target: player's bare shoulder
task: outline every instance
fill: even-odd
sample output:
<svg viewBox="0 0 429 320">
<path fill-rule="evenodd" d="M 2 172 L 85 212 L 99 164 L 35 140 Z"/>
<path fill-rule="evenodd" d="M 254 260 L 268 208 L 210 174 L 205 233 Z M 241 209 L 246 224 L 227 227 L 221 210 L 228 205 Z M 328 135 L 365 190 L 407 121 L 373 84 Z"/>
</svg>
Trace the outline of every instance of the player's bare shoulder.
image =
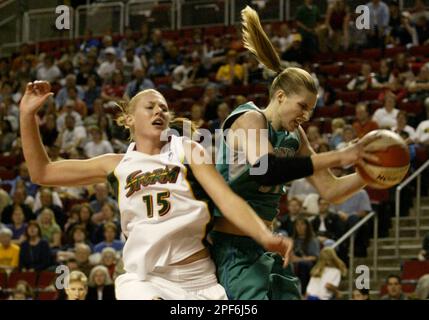
<svg viewBox="0 0 429 320">
<path fill-rule="evenodd" d="M 263 114 L 259 112 L 254 110 L 250 110 L 250 111 L 244 113 L 237 118 L 231 126 L 231 129 L 234 130 L 241 128 L 244 129 L 262 129 L 267 128 L 267 124 L 266 119 Z"/>
</svg>

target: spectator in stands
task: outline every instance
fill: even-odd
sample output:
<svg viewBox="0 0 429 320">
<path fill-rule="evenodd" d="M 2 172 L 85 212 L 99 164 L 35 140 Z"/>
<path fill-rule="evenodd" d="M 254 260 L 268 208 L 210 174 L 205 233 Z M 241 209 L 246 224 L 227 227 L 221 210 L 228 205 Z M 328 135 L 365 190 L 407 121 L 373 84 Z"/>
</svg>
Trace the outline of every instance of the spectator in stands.
<svg viewBox="0 0 429 320">
<path fill-rule="evenodd" d="M 393 72 L 395 76 L 398 80 L 400 85 L 407 87 L 408 87 L 409 83 L 414 80 L 414 75 L 409 64 L 407 60 L 408 58 L 406 54 L 407 53 L 398 53 L 395 57 L 394 63 L 393 66 Z"/>
<path fill-rule="evenodd" d="M 103 206 L 105 202 L 110 203 L 117 209 L 117 205 L 116 201 L 109 196 L 109 192 L 108 185 L 105 183 L 99 183 L 94 186 L 95 195 L 95 199 L 94 200 L 90 202 L 90 206 L 93 211 L 93 212 L 97 213 L 101 211 L 102 206 Z"/>
<path fill-rule="evenodd" d="M 339 217 L 336 213 L 330 210 L 330 203 L 325 199 L 319 196 L 318 205 L 319 209 L 319 213 L 312 221 L 312 226 L 315 233 L 320 243 L 320 245 L 324 247 L 332 245 L 335 241 L 339 239 L 343 233 L 344 229 L 344 226 Z"/>
<path fill-rule="evenodd" d="M 17 136 L 17 134 L 12 130 L 12 126 L 10 121 L 8 119 L 4 119 L 0 121 L 0 153 L 4 153 L 8 151 L 12 148 L 12 145 Z"/>
<path fill-rule="evenodd" d="M 13 194 L 12 199 L 12 204 L 9 205 L 5 207 L 1 215 L 1 222 L 5 224 L 9 224 L 13 222 L 12 221 L 11 217 L 14 211 L 15 211 L 15 207 L 20 207 L 25 217 L 25 221 L 27 221 L 31 220 L 35 218 L 35 216 L 30 207 L 26 204 L 25 203 L 26 193 L 24 188 L 16 188 L 16 190 Z"/>
<path fill-rule="evenodd" d="M 116 59 L 117 57 L 115 48 L 111 47 L 107 47 L 104 51 L 105 59 L 107 59 L 103 62 L 102 62 L 97 72 L 101 79 L 105 80 L 105 81 L 109 79 L 111 77 L 113 73 L 116 68 Z"/>
<path fill-rule="evenodd" d="M 58 138 L 58 142 L 61 149 L 61 153 L 69 153 L 76 152 L 76 149 L 80 147 L 85 140 L 87 136 L 85 128 L 81 126 L 76 126 L 75 118 L 71 115 L 66 115 L 65 120 L 65 127 L 60 133 Z"/>
<path fill-rule="evenodd" d="M 263 70 L 258 61 L 253 55 L 250 54 L 246 55 L 246 56 L 246 61 L 243 65 L 244 71 L 244 77 L 243 84 L 245 85 L 259 83 L 264 83 Z"/>
<path fill-rule="evenodd" d="M 172 41 L 167 41 L 165 44 L 166 49 L 165 58 L 165 62 L 167 66 L 170 73 L 178 66 L 181 65 L 183 60 L 183 56 L 180 52 L 176 44 Z"/>
<path fill-rule="evenodd" d="M 361 189 L 341 204 L 336 204 L 335 208 L 341 220 L 345 225 L 345 231 L 350 229 L 369 213 L 372 209 L 371 203 L 367 192 L 365 189 Z M 366 253 L 369 242 L 369 233 L 367 225 L 363 225 L 358 231 L 355 240 L 355 256 L 360 257 L 366 257 L 367 253 Z M 342 170 L 342 174 L 345 174 L 345 170 Z"/>
<path fill-rule="evenodd" d="M 93 223 L 92 218 L 94 212 L 91 206 L 87 203 L 83 203 L 78 207 L 79 211 L 79 220 L 78 224 L 84 228 L 85 233 L 90 239 L 92 242 L 92 235 L 94 235 L 96 229 L 96 225 Z"/>
<path fill-rule="evenodd" d="M 62 203 L 57 192 L 53 192 L 50 188 L 45 187 L 41 187 L 38 193 L 40 200 L 40 205 L 37 205 L 37 210 L 36 208 L 37 199 L 36 202 L 34 208 L 36 216 L 37 216 L 41 213 L 43 209 L 47 208 L 51 210 L 54 214 L 55 220 L 62 229 L 64 227 L 65 217 L 62 206 Z M 36 200 L 37 196 L 36 194 Z"/>
<path fill-rule="evenodd" d="M 155 88 L 154 84 L 150 79 L 146 77 L 146 72 L 144 68 L 140 69 L 138 69 L 134 71 L 134 75 L 135 79 L 129 83 L 128 84 L 125 91 L 124 98 L 126 99 L 130 99 L 139 92 L 144 90 L 147 89 L 151 89 Z"/>
<path fill-rule="evenodd" d="M 342 277 L 346 276 L 347 272 L 346 265 L 337 255 L 333 248 L 325 247 L 320 253 L 319 259 L 311 271 L 311 278 L 306 291 L 307 300 L 329 300 L 337 298 L 340 296 L 339 287 Z"/>
<path fill-rule="evenodd" d="M 227 64 L 222 65 L 217 71 L 216 76 L 216 81 L 217 81 L 225 85 L 231 85 L 242 84 L 244 79 L 244 69 L 242 65 L 237 62 L 237 52 L 234 50 L 229 50 L 227 54 Z"/>
<path fill-rule="evenodd" d="M 362 288 L 364 289 L 354 289 L 352 293 L 352 300 L 370 300 L 369 295 L 369 291 L 370 290 Z"/>
<path fill-rule="evenodd" d="M 79 86 L 77 86 L 76 82 L 77 78 L 74 74 L 70 74 L 66 76 L 65 81 L 65 86 L 60 89 L 57 94 L 55 98 L 56 105 L 57 109 L 60 109 L 64 107 L 69 98 L 68 93 L 68 89 L 73 87 L 77 89 L 77 94 L 80 99 L 84 99 L 84 90 Z"/>
<path fill-rule="evenodd" d="M 200 56 L 194 56 L 192 59 L 192 70 L 190 74 L 190 84 L 193 86 L 203 86 L 207 85 L 208 81 L 209 74 L 207 69 L 203 64 L 201 60 Z"/>
<path fill-rule="evenodd" d="M 216 129 L 220 129 L 223 123 L 230 113 L 231 112 L 230 108 L 228 104 L 224 102 L 223 102 L 218 105 L 217 110 L 217 118 L 209 122 L 209 127 L 211 132 L 214 133 Z"/>
<path fill-rule="evenodd" d="M 30 61 L 33 68 L 36 67 L 37 60 L 36 56 L 32 53 L 30 47 L 28 43 L 22 43 L 20 46 L 20 50 L 19 55 L 14 58 L 12 62 L 12 66 L 11 71 L 17 71 L 22 65 L 23 61 Z"/>
<path fill-rule="evenodd" d="M 415 136 L 416 142 L 417 142 L 423 145 L 428 146 L 429 144 L 429 120 L 425 120 L 421 122 L 420 122 L 416 130 L 416 134 Z"/>
<path fill-rule="evenodd" d="M 300 216 L 295 219 L 293 236 L 294 244 L 294 252 L 291 261 L 294 263 L 296 276 L 300 279 L 302 287 L 302 293 L 304 294 L 310 278 L 310 271 L 314 265 L 319 256 L 320 250 L 319 242 L 315 236 L 310 222 L 304 216 Z"/>
<path fill-rule="evenodd" d="M 88 29 L 85 29 L 82 42 L 81 43 L 79 49 L 84 52 L 87 53 L 90 49 L 94 47 L 97 48 L 100 46 L 100 43 L 98 39 L 94 37 L 93 38 L 93 34 L 92 30 Z"/>
<path fill-rule="evenodd" d="M 79 86 L 86 86 L 90 84 L 88 82 L 91 76 L 95 79 L 97 86 L 99 86 L 101 82 L 101 79 L 95 70 L 95 66 L 92 63 L 88 57 L 86 57 L 80 64 L 79 72 L 78 73 L 76 77 L 76 84 Z"/>
<path fill-rule="evenodd" d="M 425 105 L 427 106 L 429 105 L 426 100 L 429 96 L 429 63 L 422 66 L 416 79 L 409 82 L 407 88 L 410 94 L 409 100 L 416 101 L 425 101 Z"/>
<path fill-rule="evenodd" d="M 291 38 L 292 44 L 288 49 L 281 54 L 281 59 L 291 64 L 297 64 L 301 65 L 303 64 L 310 59 L 310 55 L 308 50 L 307 52 L 303 45 L 303 38 L 301 34 L 299 33 L 294 33 Z M 288 66 L 292 66 L 294 65 L 290 65 Z"/>
<path fill-rule="evenodd" d="M 107 247 L 102 250 L 101 257 L 101 264 L 106 267 L 109 271 L 109 274 L 112 278 L 115 271 L 118 260 L 116 255 L 116 251 L 113 248 Z"/>
<path fill-rule="evenodd" d="M 419 278 L 416 287 L 414 294 L 417 299 L 422 300 L 428 300 L 429 298 L 429 274 L 426 274 Z"/>
<path fill-rule="evenodd" d="M 153 29 L 151 33 L 150 41 L 148 42 L 146 47 L 145 50 L 148 57 L 153 57 L 157 51 L 163 52 L 162 53 L 163 57 L 164 56 L 165 50 L 165 48 L 162 42 L 162 31 L 159 29 Z"/>
<path fill-rule="evenodd" d="M 353 127 L 355 130 L 356 134 L 358 138 L 361 138 L 368 133 L 379 128 L 377 123 L 370 118 L 368 110 L 368 105 L 364 103 L 358 103 L 356 106 L 355 113 L 356 119 L 353 123 Z"/>
<path fill-rule="evenodd" d="M 90 75 L 88 79 L 88 81 L 84 91 L 84 96 L 83 100 L 86 104 L 90 115 L 93 112 L 95 100 L 97 100 L 101 95 L 101 90 L 100 86 L 98 86 L 96 77 L 94 75 Z"/>
<path fill-rule="evenodd" d="M 284 52 L 291 46 L 292 42 L 292 35 L 291 30 L 288 25 L 287 23 L 282 23 L 278 29 L 274 30 L 274 35 L 271 39 L 272 44 L 277 42 L 279 46 L 280 52 Z"/>
<path fill-rule="evenodd" d="M 104 248 L 109 247 L 110 247 L 116 250 L 114 251 L 120 252 L 122 251 L 124 244 L 121 240 L 119 240 L 115 239 L 117 234 L 117 227 L 114 223 L 110 222 L 109 222 L 105 224 L 104 225 L 104 241 L 101 242 L 97 244 L 94 248 L 94 252 L 98 253 L 102 252 Z"/>
<path fill-rule="evenodd" d="M 114 153 L 113 148 L 109 140 L 103 140 L 102 134 L 101 130 L 97 127 L 94 126 L 89 129 L 91 136 L 91 140 L 90 140 L 86 143 L 84 147 L 85 155 L 89 158 L 90 158 L 104 154 L 109 153 Z"/>
<path fill-rule="evenodd" d="M 309 183 L 307 179 L 303 178 L 302 179 L 298 179 L 293 181 L 291 184 L 289 191 L 287 195 L 289 200 L 295 197 L 302 202 L 303 201 L 304 201 L 307 195 L 312 194 L 318 194 L 317 190 L 313 187 L 313 185 Z"/>
<path fill-rule="evenodd" d="M 390 89 L 394 90 L 395 88 L 395 77 L 393 73 L 391 72 L 391 68 L 387 59 L 382 59 L 380 62 L 380 67 L 379 71 L 372 80 L 371 87 L 377 89 Z"/>
<path fill-rule="evenodd" d="M 406 139 L 405 140 L 407 144 L 410 144 L 414 142 L 416 134 L 416 132 L 414 128 L 407 124 L 408 120 L 407 113 L 402 110 L 398 112 L 397 119 L 397 125 L 391 128 L 393 129 L 391 130 L 399 134 L 403 131 L 404 131 L 408 134 L 408 138 Z"/>
<path fill-rule="evenodd" d="M 89 245 L 84 243 L 77 243 L 74 248 L 75 254 L 75 258 L 78 265 L 79 270 L 83 272 L 85 275 L 89 275 L 90 271 L 91 271 L 92 267 L 90 263 L 89 258 L 91 254 L 91 249 Z"/>
<path fill-rule="evenodd" d="M 66 103 L 66 105 L 69 101 L 73 101 L 74 111 L 75 111 L 79 113 L 81 117 L 86 117 L 86 116 L 88 112 L 87 107 L 84 101 L 78 97 L 77 92 L 77 88 L 75 87 L 68 87 L 67 90 L 68 99 Z"/>
<path fill-rule="evenodd" d="M 36 221 L 30 221 L 27 228 L 26 232 L 27 240 L 22 243 L 21 246 L 19 264 L 21 271 L 42 271 L 48 268 L 51 264 L 51 253 L 49 245 L 47 241 L 41 238 L 41 231 L 39 226 Z"/>
<path fill-rule="evenodd" d="M 143 55 L 141 60 L 135 53 L 135 51 L 134 47 L 130 46 L 131 47 L 127 47 L 125 51 L 125 55 L 122 59 L 124 66 L 124 78 L 126 82 L 130 82 L 135 71 L 144 67 L 147 68 L 148 64 L 144 55 Z"/>
<path fill-rule="evenodd" d="M 287 209 L 288 207 L 287 213 L 277 217 L 276 219 L 278 223 L 278 228 L 279 232 L 287 233 L 285 234 L 290 237 L 293 236 L 294 224 L 296 219 L 303 213 L 302 210 L 302 202 L 298 199 L 294 197 L 287 201 Z"/>
<path fill-rule="evenodd" d="M 344 127 L 346 124 L 345 120 L 342 118 L 334 118 L 331 123 L 331 134 L 329 137 L 328 141 L 330 149 L 332 150 L 336 149 L 337 145 L 343 141 L 343 131 Z"/>
<path fill-rule="evenodd" d="M 385 37 L 387 33 L 389 24 L 389 9 L 387 5 L 384 1 L 378 0 L 372 0 L 366 4 L 369 9 L 370 15 L 373 19 L 370 19 L 370 29 L 368 33 L 368 47 L 373 48 L 379 47 L 383 49 L 385 42 Z"/>
<path fill-rule="evenodd" d="M 404 295 L 402 291 L 401 279 L 399 276 L 395 275 L 390 275 L 386 278 L 387 294 L 381 297 L 381 300 L 408 300 L 407 296 Z"/>
<path fill-rule="evenodd" d="M 102 207 L 101 212 L 93 215 L 92 218 L 93 223 L 97 226 L 94 233 L 93 242 L 97 244 L 103 241 L 104 237 L 104 225 L 108 223 L 113 223 L 117 229 L 115 238 L 119 240 L 120 230 L 120 225 L 118 212 L 114 205 L 110 203 L 105 203 Z"/>
<path fill-rule="evenodd" d="M 386 41 L 396 46 L 406 46 L 408 47 L 414 45 L 418 45 L 418 33 L 416 28 L 412 22 L 410 12 L 405 11 L 400 14 L 400 18 L 399 22 L 395 25 L 391 25 L 389 34 Z"/>
<path fill-rule="evenodd" d="M 45 119 L 46 119 L 45 123 L 40 127 L 40 129 L 42 140 L 45 146 L 51 147 L 55 142 L 59 134 L 59 133 L 56 126 L 56 115 L 54 114 L 48 114 Z"/>
<path fill-rule="evenodd" d="M 89 282 L 88 293 L 85 300 L 116 300 L 115 296 L 115 292 L 113 284 L 112 279 L 107 268 L 104 266 L 99 265 L 94 267 L 91 271 L 89 277 Z"/>
<path fill-rule="evenodd" d="M 23 280 L 18 280 L 13 291 L 14 291 L 13 296 L 14 300 L 17 300 L 17 293 L 21 294 L 20 299 L 29 300 L 33 300 L 35 296 L 34 290 L 33 289 L 27 281 Z"/>
<path fill-rule="evenodd" d="M 221 96 L 217 87 L 213 84 L 209 84 L 205 89 L 204 93 L 200 101 L 203 106 L 205 110 L 205 114 L 204 118 L 208 121 L 215 119 L 216 119 L 217 113 L 217 108 L 219 104 L 223 102 L 223 100 Z"/>
<path fill-rule="evenodd" d="M 6 228 L 0 228 L 0 272 L 11 271 L 19 266 L 19 257 L 20 247 L 16 244 L 11 241 L 13 233 L 10 229 Z"/>
<path fill-rule="evenodd" d="M 410 11 L 412 12 L 412 19 L 414 22 L 418 20 L 419 17 L 423 16 L 427 18 L 428 16 L 429 18 L 429 13 L 426 8 L 425 0 L 415 0 L 414 6 L 412 7 Z"/>
<path fill-rule="evenodd" d="M 426 234 L 423 239 L 422 244 L 422 248 L 420 252 L 419 251 L 418 259 L 421 261 L 425 260 L 429 260 L 429 233 L 426 233 Z"/>
<path fill-rule="evenodd" d="M 419 45 L 427 45 L 429 42 L 429 22 L 426 16 L 421 16 L 417 18 L 416 23 L 416 27 L 415 27 L 417 35 Z"/>
<path fill-rule="evenodd" d="M 206 66 L 210 71 L 216 72 L 220 67 L 224 61 L 225 57 L 227 53 L 227 47 L 224 47 L 220 38 L 218 37 L 213 38 L 213 39 L 211 48 L 208 50 L 203 60 L 208 61 L 208 62 Z"/>
<path fill-rule="evenodd" d="M 319 9 L 317 5 L 313 4 L 313 0 L 305 0 L 303 4 L 297 8 L 295 19 L 296 23 L 298 27 L 298 32 L 301 34 L 303 43 L 302 44 L 304 50 L 308 52 L 313 53 L 318 52 L 319 45 L 318 36 L 318 31 L 317 24 L 320 18 L 320 14 Z"/>
<path fill-rule="evenodd" d="M 338 149 L 342 149 L 345 148 L 352 143 L 352 142 L 356 137 L 356 133 L 352 125 L 345 125 L 343 129 L 342 136 L 342 141 L 338 144 L 336 148 Z"/>
<path fill-rule="evenodd" d="M 395 108 L 396 104 L 396 96 L 393 92 L 389 91 L 384 95 L 384 104 L 383 108 L 377 109 L 374 114 L 372 120 L 377 123 L 378 126 L 382 129 L 390 129 L 397 125 L 397 117 L 399 110 Z"/>
<path fill-rule="evenodd" d="M 61 230 L 60 226 L 56 222 L 54 214 L 52 210 L 48 208 L 44 208 L 40 213 L 37 219 L 38 224 L 41 230 L 41 234 L 42 238 L 48 242 L 51 247 L 59 247 L 59 243 L 53 241 L 58 241 L 56 234 L 61 234 Z"/>
<path fill-rule="evenodd" d="M 54 64 L 54 57 L 50 55 L 46 55 L 43 61 L 43 64 L 38 68 L 36 76 L 38 80 L 45 80 L 54 83 L 58 81 L 62 75 L 60 70 L 56 64 Z"/>
<path fill-rule="evenodd" d="M 12 242 L 18 245 L 20 245 L 24 240 L 25 242 L 25 233 L 27 228 L 27 224 L 25 222 L 25 216 L 23 210 L 20 206 L 15 206 L 12 213 L 11 219 L 11 223 L 6 225 L 12 232 Z"/>
<path fill-rule="evenodd" d="M 72 271 L 69 275 L 66 281 L 68 285 L 65 290 L 67 295 L 67 300 L 85 300 L 88 292 L 88 279 L 86 275 L 80 271 Z"/>
<path fill-rule="evenodd" d="M 167 66 L 164 60 L 163 52 L 161 51 L 156 51 L 154 55 L 153 60 L 149 63 L 148 72 L 147 70 L 148 76 L 152 79 L 153 79 L 157 77 L 164 77 L 170 74 Z"/>
<path fill-rule="evenodd" d="M 371 88 L 372 86 L 373 79 L 373 75 L 371 73 L 371 66 L 369 63 L 365 62 L 363 63 L 362 64 L 360 74 L 352 79 L 347 85 L 347 89 L 353 91 L 364 91 Z"/>
<path fill-rule="evenodd" d="M 114 70 L 110 79 L 106 80 L 102 88 L 101 97 L 105 103 L 113 102 L 120 102 L 123 98 L 125 91 L 126 86 L 122 72 L 117 70 Z"/>
<path fill-rule="evenodd" d="M 194 103 L 191 108 L 191 114 L 190 118 L 197 128 L 201 128 L 208 129 L 208 125 L 204 118 L 203 119 L 204 111 L 203 106 L 199 103 Z"/>
<path fill-rule="evenodd" d="M 319 127 L 315 125 L 311 125 L 307 128 L 306 133 L 307 137 L 309 142 L 311 146 L 314 150 L 316 152 L 318 152 L 319 146 L 324 142 L 319 130 Z"/>
<path fill-rule="evenodd" d="M 323 38 L 321 35 L 320 47 L 321 51 L 328 48 L 335 52 L 342 48 L 347 50 L 349 45 L 349 32 L 350 10 L 345 0 L 334 0 L 328 8 L 325 19 L 325 24 L 321 30 L 321 34 L 323 34 Z M 328 35 L 324 35 L 325 32 Z M 323 45 L 324 41 L 326 43 Z"/>
</svg>

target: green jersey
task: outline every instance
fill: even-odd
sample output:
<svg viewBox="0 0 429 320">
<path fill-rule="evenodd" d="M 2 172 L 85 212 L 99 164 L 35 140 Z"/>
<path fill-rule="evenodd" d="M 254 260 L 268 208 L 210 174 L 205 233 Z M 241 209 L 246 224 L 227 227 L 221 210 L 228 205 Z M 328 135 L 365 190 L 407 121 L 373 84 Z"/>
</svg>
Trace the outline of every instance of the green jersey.
<svg viewBox="0 0 429 320">
<path fill-rule="evenodd" d="M 244 154 L 236 151 L 229 147 L 226 141 L 225 131 L 221 142 L 216 163 L 216 167 L 235 193 L 245 199 L 262 219 L 268 220 L 272 220 L 277 213 L 280 197 L 285 191 L 284 185 L 272 186 L 263 186 L 254 181 L 250 175 L 250 170 L 251 166 L 245 159 Z M 273 147 L 276 154 L 286 156 L 294 156 L 300 146 L 300 135 L 297 129 L 293 132 L 281 131 L 275 131 L 267 120 L 267 125 L 269 140 Z M 236 108 L 224 122 L 222 129 L 227 130 L 238 117 L 248 111 L 254 110 L 263 113 L 253 102 L 248 102 Z M 215 210 L 215 215 L 221 215 L 220 210 Z"/>
</svg>

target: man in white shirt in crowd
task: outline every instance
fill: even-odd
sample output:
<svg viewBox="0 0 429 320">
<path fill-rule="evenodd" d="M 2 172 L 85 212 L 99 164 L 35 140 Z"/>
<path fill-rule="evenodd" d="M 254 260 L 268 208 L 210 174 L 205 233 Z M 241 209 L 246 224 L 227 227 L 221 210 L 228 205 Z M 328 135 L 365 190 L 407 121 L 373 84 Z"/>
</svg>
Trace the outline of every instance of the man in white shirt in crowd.
<svg viewBox="0 0 429 320">
<path fill-rule="evenodd" d="M 381 129 L 390 129 L 393 127 L 397 126 L 397 117 L 399 110 L 395 108 L 396 104 L 396 96 L 393 92 L 389 91 L 385 95 L 384 107 L 376 110 L 373 116 L 373 121 L 375 121 Z"/>
</svg>

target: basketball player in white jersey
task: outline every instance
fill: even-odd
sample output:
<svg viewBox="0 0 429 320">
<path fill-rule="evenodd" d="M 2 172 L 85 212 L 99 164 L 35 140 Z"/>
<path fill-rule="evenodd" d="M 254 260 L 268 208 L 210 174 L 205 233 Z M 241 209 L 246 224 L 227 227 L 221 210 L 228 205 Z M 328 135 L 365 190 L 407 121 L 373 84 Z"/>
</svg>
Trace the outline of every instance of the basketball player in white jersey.
<svg viewBox="0 0 429 320">
<path fill-rule="evenodd" d="M 206 228 L 211 219 L 207 202 L 202 200 L 206 194 L 232 223 L 267 249 L 282 254 L 287 265 L 292 245 L 290 240 L 273 234 L 246 202 L 232 192 L 210 161 L 202 161 L 196 157 L 209 157 L 200 145 L 184 138 L 173 136 L 170 142 L 161 141 L 161 133 L 169 127 L 170 115 L 165 98 L 157 90 L 146 90 L 136 95 L 129 103 L 120 119 L 123 124 L 130 130 L 133 141 L 125 154 L 108 154 L 86 160 L 66 160 L 54 162 L 50 161 L 43 146 L 36 119 L 36 113 L 51 94 L 49 82 L 38 81 L 28 84 L 20 105 L 20 121 L 22 145 L 32 181 L 40 185 L 57 186 L 87 185 L 102 182 L 107 178 L 115 185 L 121 214 L 122 231 L 127 239 L 123 252 L 125 273 L 116 279 L 116 294 L 118 299 L 226 299 L 226 292 L 216 279 L 215 268 L 205 244 Z"/>
</svg>

